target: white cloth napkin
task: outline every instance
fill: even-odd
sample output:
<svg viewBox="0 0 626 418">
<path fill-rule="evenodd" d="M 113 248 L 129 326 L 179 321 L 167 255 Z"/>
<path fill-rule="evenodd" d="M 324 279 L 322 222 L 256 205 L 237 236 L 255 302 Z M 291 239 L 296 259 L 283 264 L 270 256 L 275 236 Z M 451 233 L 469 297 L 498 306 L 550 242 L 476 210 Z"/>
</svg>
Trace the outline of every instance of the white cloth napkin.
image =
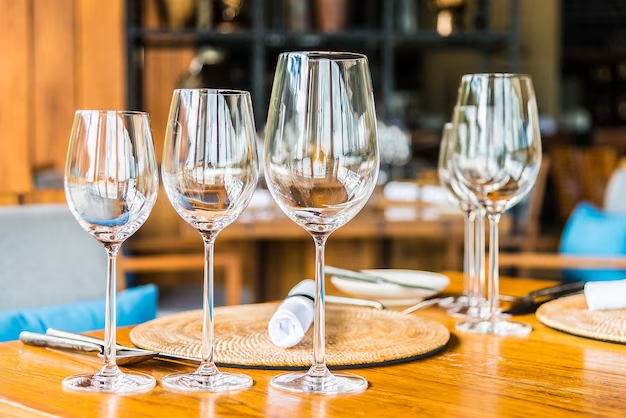
<svg viewBox="0 0 626 418">
<path fill-rule="evenodd" d="M 589 310 L 603 310 L 622 309 L 626 308 L 626 280 L 618 280 L 615 281 L 586 282 L 584 289 L 584 293 Z"/>
<path fill-rule="evenodd" d="M 418 200 L 419 196 L 419 189 L 417 185 L 413 183 L 405 182 L 397 182 L 393 181 L 386 184 L 383 190 L 383 194 L 385 198 L 391 201 L 414 201 Z"/>
<path fill-rule="evenodd" d="M 291 289 L 286 299 L 281 303 L 269 322 L 268 326 L 268 330 L 270 338 L 274 344 L 280 347 L 285 348 L 293 347 L 300 342 L 313 322 L 314 312 L 315 282 L 312 280 L 303 280 Z"/>
</svg>

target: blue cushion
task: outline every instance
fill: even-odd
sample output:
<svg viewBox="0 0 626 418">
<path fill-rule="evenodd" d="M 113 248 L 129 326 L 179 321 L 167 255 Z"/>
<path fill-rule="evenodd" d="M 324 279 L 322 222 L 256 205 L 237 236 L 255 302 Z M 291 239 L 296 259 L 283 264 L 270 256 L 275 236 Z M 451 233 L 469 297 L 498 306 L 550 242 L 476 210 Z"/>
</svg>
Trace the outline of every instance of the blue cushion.
<svg viewBox="0 0 626 418">
<path fill-rule="evenodd" d="M 75 332 L 80 332 L 103 329 L 105 325 L 105 299 L 95 300 L 61 305 L 41 307 L 0 312 L 0 341 L 17 340 L 21 331 L 28 331 L 44 333 L 48 327 Z M 129 289 L 119 293 L 116 298 L 117 304 L 117 326 L 126 326 L 138 324 L 155 318 L 156 314 L 158 294 L 157 287 L 153 284 Z"/>
<path fill-rule="evenodd" d="M 560 249 L 561 254 L 588 256 L 626 256 L 626 214 L 609 214 L 587 203 L 581 203 L 573 211 L 566 225 L 561 238 Z M 622 279 L 626 278 L 626 271 L 611 269 L 600 270 L 594 269 L 581 269 L 577 270 L 567 270 L 562 273 L 565 281 L 602 281 Z"/>
</svg>

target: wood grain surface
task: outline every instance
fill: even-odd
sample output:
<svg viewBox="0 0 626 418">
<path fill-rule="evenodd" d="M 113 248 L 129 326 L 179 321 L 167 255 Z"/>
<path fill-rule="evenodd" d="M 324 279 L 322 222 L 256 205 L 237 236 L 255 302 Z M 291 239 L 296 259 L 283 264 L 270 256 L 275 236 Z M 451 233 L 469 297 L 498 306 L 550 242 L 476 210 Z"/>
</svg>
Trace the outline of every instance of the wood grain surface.
<svg viewBox="0 0 626 418">
<path fill-rule="evenodd" d="M 448 349 L 437 356 L 410 363 L 355 371 L 370 380 L 370 388 L 360 395 L 330 397 L 288 394 L 269 388 L 269 381 L 276 371 L 245 370 L 254 378 L 255 384 L 250 390 L 226 394 L 189 395 L 166 391 L 160 384 L 150 393 L 128 396 L 66 393 L 62 391 L 61 380 L 70 374 L 94 371 L 99 365 L 99 359 L 78 354 L 55 352 L 14 342 L 0 344 L 0 416 L 127 417 L 175 416 L 326 417 L 498 416 L 517 417 L 594 416 L 623 417 L 626 406 L 626 346 L 584 339 L 555 331 L 538 324 L 533 314 L 518 318 L 532 324 L 534 329 L 528 338 L 505 338 L 461 334 L 454 331 L 455 319 L 449 318 L 441 308 L 430 308 L 416 314 L 438 319 L 454 332 Z M 155 376 L 158 381 L 167 373 L 192 370 L 193 366 L 158 360 L 152 360 L 134 368 Z M 550 282 L 527 280 L 502 280 L 502 293 L 522 295 L 530 290 L 545 287 Z M 449 274 L 454 278 L 450 292 L 458 291 L 461 281 L 459 274 Z M 128 329 L 120 329 L 119 340 L 128 344 Z"/>
<path fill-rule="evenodd" d="M 32 41 L 31 22 L 31 3 L 24 1 L 0 0 L 0 59 L 1 63 L 0 76 L 0 150 L 0 190 L 4 193 L 21 193 L 32 189 L 32 182 L 30 170 L 31 146 L 29 139 L 32 134 L 33 118 L 30 105 L 31 101 L 33 64 L 30 49 Z"/>
</svg>

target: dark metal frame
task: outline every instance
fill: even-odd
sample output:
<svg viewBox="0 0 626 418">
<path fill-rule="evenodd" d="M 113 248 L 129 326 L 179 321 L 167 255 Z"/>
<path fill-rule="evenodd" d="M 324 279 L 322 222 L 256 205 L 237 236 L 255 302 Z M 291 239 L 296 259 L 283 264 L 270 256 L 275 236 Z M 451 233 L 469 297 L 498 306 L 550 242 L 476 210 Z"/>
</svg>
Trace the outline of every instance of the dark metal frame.
<svg viewBox="0 0 626 418">
<path fill-rule="evenodd" d="M 520 65 L 520 26 L 519 17 L 520 5 L 519 0 L 510 0 L 510 27 L 508 31 L 494 31 L 490 30 L 468 31 L 443 37 L 432 31 L 419 31 L 409 34 L 395 32 L 393 26 L 393 14 L 396 0 L 382 0 L 382 29 L 351 30 L 334 34 L 320 33 L 292 33 L 269 30 L 265 25 L 266 0 L 252 0 L 253 27 L 250 32 L 224 34 L 212 31 L 191 30 L 145 29 L 140 28 L 140 0 L 126 0 L 126 43 L 127 105 L 129 110 L 141 110 L 143 106 L 143 52 L 145 48 L 175 48 L 195 46 L 216 42 L 250 46 L 252 50 L 251 73 L 251 94 L 256 109 L 255 113 L 257 126 L 263 126 L 269 97 L 264 81 L 266 70 L 266 52 L 268 47 L 302 48 L 323 47 L 330 43 L 359 43 L 378 49 L 381 54 L 379 81 L 383 102 L 379 109 L 381 116 L 385 116 L 385 110 L 394 90 L 394 64 L 395 46 L 408 44 L 417 48 L 469 48 L 481 51 L 483 71 L 490 71 L 490 55 L 494 50 L 509 48 L 510 72 L 518 72 Z M 480 2 L 488 10 L 488 2 Z"/>
</svg>

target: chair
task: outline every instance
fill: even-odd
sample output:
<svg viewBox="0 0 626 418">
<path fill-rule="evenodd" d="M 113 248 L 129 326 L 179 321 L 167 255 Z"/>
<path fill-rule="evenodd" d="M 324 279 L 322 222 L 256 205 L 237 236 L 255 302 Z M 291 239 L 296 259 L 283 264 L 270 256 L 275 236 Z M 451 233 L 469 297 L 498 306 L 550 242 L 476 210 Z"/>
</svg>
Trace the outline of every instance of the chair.
<svg viewBox="0 0 626 418">
<path fill-rule="evenodd" d="M 559 217 L 563 222 L 567 219 L 578 202 L 582 200 L 582 186 L 579 180 L 579 170 L 582 164 L 582 159 L 578 148 L 568 145 L 560 145 L 553 148 L 550 153 L 551 165 L 551 176 L 554 186 L 554 191 Z"/>
<path fill-rule="evenodd" d="M 574 209 L 562 233 L 559 254 L 552 253 L 523 252 L 514 254 L 508 253 L 500 253 L 500 267 L 532 268 L 541 269 L 561 269 L 563 273 L 563 279 L 567 281 L 601 281 L 622 279 L 626 277 L 626 213 L 609 213 L 599 209 L 588 203 L 581 203 Z"/>
<path fill-rule="evenodd" d="M 579 170 L 582 185 L 583 195 L 583 200 L 588 201 L 599 207 L 603 205 L 606 190 L 608 182 L 618 164 L 617 152 L 615 148 L 608 146 L 596 146 L 582 150 L 582 165 Z"/>
<path fill-rule="evenodd" d="M 45 330 L 46 324 L 53 323 L 58 327 L 78 332 L 104 328 L 104 303 L 107 263 L 105 252 L 101 244 L 82 229 L 66 205 L 55 205 L 0 206 L 0 332 L 0 340 L 15 338 L 19 327 L 33 331 Z M 119 294 L 117 305 L 119 325 L 129 325 L 154 318 L 156 314 L 156 287 L 151 286 L 140 289 L 130 289 Z"/>
<path fill-rule="evenodd" d="M 612 174 L 607 185 L 604 197 L 604 210 L 608 213 L 626 213 L 626 158 L 622 158 L 619 163 L 619 165 L 616 170 Z"/>
<path fill-rule="evenodd" d="M 121 276 L 125 273 L 140 273 L 157 272 L 180 271 L 202 271 L 205 266 L 204 254 L 156 254 L 154 255 L 141 255 L 125 256 L 120 259 L 120 266 Z M 239 305 L 242 301 L 243 288 L 242 259 L 239 253 L 231 252 L 219 252 L 214 260 L 214 268 L 223 268 L 225 275 L 226 300 L 225 301 L 227 305 Z"/>
<path fill-rule="evenodd" d="M 585 148 L 568 145 L 562 145 L 553 148 L 550 157 L 552 161 L 552 174 L 559 214 L 562 220 L 566 220 L 580 201 L 588 201 L 599 207 L 603 204 L 605 190 L 610 176 L 617 165 L 617 152 L 615 148 L 610 146 L 597 146 Z"/>
<path fill-rule="evenodd" d="M 526 200 L 518 206 L 518 215 L 513 233 L 508 236 L 503 236 L 500 246 L 507 249 L 511 250 L 534 251 L 540 248 L 552 248 L 556 245 L 552 236 L 542 236 L 540 228 L 540 220 L 545 194 L 547 180 L 551 165 L 551 159 L 547 156 L 542 159 L 542 161 L 535 185 Z"/>
</svg>

